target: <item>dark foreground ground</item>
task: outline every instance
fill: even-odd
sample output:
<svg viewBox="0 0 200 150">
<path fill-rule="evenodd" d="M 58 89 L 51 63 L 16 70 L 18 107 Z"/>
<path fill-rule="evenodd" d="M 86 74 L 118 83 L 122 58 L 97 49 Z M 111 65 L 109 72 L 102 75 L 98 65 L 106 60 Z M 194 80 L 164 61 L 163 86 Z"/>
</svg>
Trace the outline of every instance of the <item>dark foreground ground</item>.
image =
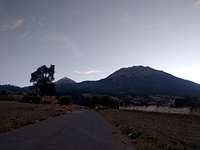
<svg viewBox="0 0 200 150">
<path fill-rule="evenodd" d="M 181 115 L 172 115 L 156 113 L 145 112 L 133 111 L 129 111 L 107 110 L 101 110 L 100 113 L 126 136 L 129 137 L 129 141 L 133 144 L 136 150 L 200 150 L 200 117 Z"/>
<path fill-rule="evenodd" d="M 114 143 L 112 133 L 112 128 L 109 123 L 106 122 L 100 115 L 93 111 L 75 111 L 77 112 L 72 112 L 62 116 L 54 118 L 41 122 L 21 128 L 15 130 L 10 132 L 0 134 L 0 149 L 3 150 L 119 150 L 118 146 Z"/>
</svg>

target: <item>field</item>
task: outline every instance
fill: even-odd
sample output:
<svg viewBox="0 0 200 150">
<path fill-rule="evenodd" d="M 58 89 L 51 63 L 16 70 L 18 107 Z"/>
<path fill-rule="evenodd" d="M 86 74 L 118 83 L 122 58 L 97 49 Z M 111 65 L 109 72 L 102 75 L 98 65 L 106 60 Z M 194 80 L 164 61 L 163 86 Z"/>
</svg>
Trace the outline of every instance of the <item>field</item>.
<svg viewBox="0 0 200 150">
<path fill-rule="evenodd" d="M 0 104 L 0 133 L 2 132 L 6 132 L 26 125 L 35 123 L 36 122 L 48 119 L 49 117 L 53 117 L 58 116 L 71 111 L 80 109 L 77 107 L 79 106 L 63 106 L 52 104 L 53 105 L 47 104 L 35 104 L 19 103 L 15 102 L 1 101 Z"/>
<path fill-rule="evenodd" d="M 110 122 L 125 136 L 129 139 L 129 142 L 138 150 L 200 150 L 200 117 L 195 116 L 183 115 L 179 115 L 165 114 L 148 112 L 132 111 L 105 110 L 100 110 L 100 114 L 106 118 Z"/>
</svg>

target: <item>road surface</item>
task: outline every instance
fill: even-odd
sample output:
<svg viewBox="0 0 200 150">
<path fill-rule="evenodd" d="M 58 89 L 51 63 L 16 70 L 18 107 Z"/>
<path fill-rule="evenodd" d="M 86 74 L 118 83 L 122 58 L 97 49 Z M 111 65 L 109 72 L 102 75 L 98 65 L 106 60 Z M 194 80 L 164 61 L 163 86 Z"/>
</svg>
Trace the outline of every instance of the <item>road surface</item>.
<svg viewBox="0 0 200 150">
<path fill-rule="evenodd" d="M 100 115 L 93 111 L 82 111 L 69 113 L 65 115 L 55 118 L 54 118 L 41 122 L 31 125 L 15 130 L 11 132 L 0 134 L 0 149 L 3 150 L 118 150 L 117 146 L 113 141 L 112 132 L 112 128 Z"/>
</svg>

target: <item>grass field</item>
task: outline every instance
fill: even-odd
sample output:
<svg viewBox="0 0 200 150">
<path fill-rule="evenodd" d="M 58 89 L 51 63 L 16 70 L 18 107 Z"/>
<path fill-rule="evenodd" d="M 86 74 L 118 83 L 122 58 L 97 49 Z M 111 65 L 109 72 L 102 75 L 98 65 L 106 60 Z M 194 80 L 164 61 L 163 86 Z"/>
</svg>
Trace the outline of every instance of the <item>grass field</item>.
<svg viewBox="0 0 200 150">
<path fill-rule="evenodd" d="M 195 116 L 179 115 L 166 114 L 156 113 L 145 112 L 133 111 L 129 111 L 107 110 L 101 110 L 100 113 L 110 122 L 119 129 L 121 133 L 128 137 L 133 145 L 137 150 L 200 150 L 200 117 Z"/>
<path fill-rule="evenodd" d="M 47 104 L 33 104 L 21 103 L 4 101 L 0 101 L 0 133 L 2 132 L 6 132 L 20 127 L 23 126 L 47 119 L 50 117 L 53 117 L 61 115 L 67 112 L 68 112 L 80 109 L 77 107 L 79 106 L 63 106 L 52 104 L 53 105 Z"/>
</svg>

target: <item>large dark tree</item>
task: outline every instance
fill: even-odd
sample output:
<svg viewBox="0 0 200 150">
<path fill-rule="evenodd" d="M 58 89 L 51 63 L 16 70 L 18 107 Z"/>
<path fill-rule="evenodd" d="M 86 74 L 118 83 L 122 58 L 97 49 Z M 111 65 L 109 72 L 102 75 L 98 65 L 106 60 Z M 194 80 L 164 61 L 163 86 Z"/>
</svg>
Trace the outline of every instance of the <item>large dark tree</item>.
<svg viewBox="0 0 200 150">
<path fill-rule="evenodd" d="M 55 84 L 53 83 L 55 70 L 55 65 L 51 65 L 49 68 L 45 65 L 44 65 L 40 67 L 37 70 L 31 74 L 31 78 L 30 82 L 33 83 L 33 88 L 36 89 L 37 93 L 41 95 L 42 96 L 47 95 L 52 96 L 50 95 L 55 95 Z"/>
</svg>

